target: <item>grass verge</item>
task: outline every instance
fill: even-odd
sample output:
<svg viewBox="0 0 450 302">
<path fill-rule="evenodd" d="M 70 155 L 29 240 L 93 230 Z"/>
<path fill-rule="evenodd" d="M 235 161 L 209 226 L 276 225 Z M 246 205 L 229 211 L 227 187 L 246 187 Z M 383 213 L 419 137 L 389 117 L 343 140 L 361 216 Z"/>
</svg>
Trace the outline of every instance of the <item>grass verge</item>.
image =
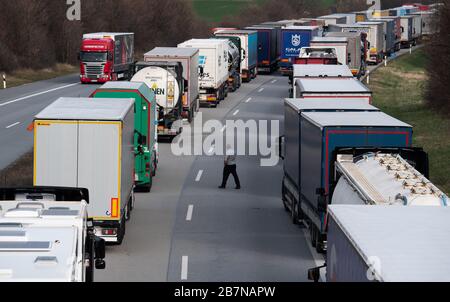
<svg viewBox="0 0 450 302">
<path fill-rule="evenodd" d="M 58 64 L 53 67 L 39 70 L 25 69 L 20 69 L 6 75 L 7 79 L 7 87 L 9 88 L 33 82 L 38 81 L 45 80 L 57 77 L 79 72 L 79 67 L 67 64 Z M 2 88 L 3 88 L 3 83 L 1 84 Z"/>
<path fill-rule="evenodd" d="M 6 168 L 0 171 L 0 187 L 29 187 L 33 186 L 33 153 L 34 152 L 30 151 L 24 155 L 16 161 Z"/>
<path fill-rule="evenodd" d="M 422 147 L 428 152 L 430 160 L 430 180 L 447 194 L 450 193 L 450 118 L 428 108 L 424 100 L 425 86 L 428 78 L 425 72 L 426 58 L 425 50 L 421 49 L 416 51 L 411 55 L 406 55 L 393 62 L 387 67 L 380 68 L 375 73 L 371 75 L 370 87 L 374 93 L 374 105 L 390 115 L 410 124 L 414 127 L 414 133 L 413 140 L 415 146 Z"/>
</svg>

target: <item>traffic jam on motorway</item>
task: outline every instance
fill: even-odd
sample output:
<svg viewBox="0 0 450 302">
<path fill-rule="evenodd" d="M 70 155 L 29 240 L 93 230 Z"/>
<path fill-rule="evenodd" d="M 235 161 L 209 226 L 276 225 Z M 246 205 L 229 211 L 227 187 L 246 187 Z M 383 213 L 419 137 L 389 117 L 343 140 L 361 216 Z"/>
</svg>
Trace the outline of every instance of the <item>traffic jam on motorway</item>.
<svg viewBox="0 0 450 302">
<path fill-rule="evenodd" d="M 244 28 L 214 28 L 211 37 L 187 40 L 176 47 L 157 47 L 144 54 L 141 61 L 134 61 L 134 33 L 103 32 L 83 34 L 79 55 L 81 84 L 102 83 L 88 98 L 61 97 L 36 115 L 33 122 L 34 144 L 34 188 L 0 188 L 0 281 L 93 282 L 96 269 L 104 269 L 109 260 L 104 245 L 122 245 L 135 204 L 135 192 L 150 192 L 158 172 L 159 142 L 173 139 L 183 131 L 183 122 L 192 123 L 200 107 L 215 108 L 231 94 L 260 75 L 280 73 L 290 79 L 284 102 L 284 134 L 279 138 L 283 172 L 279 206 L 285 208 L 292 223 L 308 227 L 311 246 L 326 258 L 325 265 L 303 273 L 312 281 L 431 281 L 448 280 L 441 268 L 441 260 L 447 256 L 448 248 L 433 249 L 434 242 L 447 237 L 449 214 L 441 208 L 447 206 L 448 197 L 429 181 L 428 155 L 421 147 L 413 147 L 413 127 L 384 113 L 372 104 L 372 92 L 362 82 L 370 66 L 379 64 L 403 49 L 413 48 L 434 31 L 432 19 L 437 6 L 411 5 L 388 10 L 327 15 L 319 17 L 263 23 Z M 422 232 L 424 225 L 435 230 L 433 238 Z M 424 247 L 436 256 L 423 261 Z"/>
</svg>

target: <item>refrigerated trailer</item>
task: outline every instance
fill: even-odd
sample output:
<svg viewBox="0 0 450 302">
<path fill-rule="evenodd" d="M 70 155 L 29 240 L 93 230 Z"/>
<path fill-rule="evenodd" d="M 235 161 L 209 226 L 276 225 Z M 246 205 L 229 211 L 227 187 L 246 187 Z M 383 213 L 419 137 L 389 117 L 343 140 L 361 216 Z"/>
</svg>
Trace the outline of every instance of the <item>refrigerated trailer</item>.
<svg viewBox="0 0 450 302">
<path fill-rule="evenodd" d="M 179 48 L 192 48 L 199 49 L 199 85 L 200 103 L 201 105 L 217 107 L 220 102 L 225 99 L 228 93 L 228 79 L 229 75 L 228 66 L 228 39 L 193 39 L 184 42 L 178 45 Z"/>
<path fill-rule="evenodd" d="M 258 72 L 271 73 L 276 70 L 278 62 L 277 43 L 277 32 L 276 28 L 272 27 L 246 27 L 245 30 L 252 30 L 258 32 Z"/>
<path fill-rule="evenodd" d="M 326 248 L 326 242 L 327 208 L 331 201 L 336 181 L 335 166 L 337 156 L 341 154 L 351 154 L 355 156 L 371 152 L 378 152 L 385 149 L 403 156 L 408 153 L 415 154 L 416 150 L 412 146 L 412 126 L 402 122 L 381 112 L 304 112 L 300 114 L 294 109 L 286 108 L 285 123 L 285 145 L 286 155 L 284 164 L 285 176 L 283 182 L 283 200 L 293 212 L 291 216 L 295 224 L 303 220 L 309 227 L 311 234 L 311 242 L 318 252 L 324 252 Z M 287 154 L 290 149 L 291 155 Z"/>
<path fill-rule="evenodd" d="M 157 131 L 158 139 L 168 138 L 170 139 L 176 136 L 182 132 L 182 122 L 183 104 L 182 100 L 185 82 L 183 76 L 183 66 L 181 62 L 156 61 L 154 62 L 139 62 L 135 64 L 135 73 L 132 79 L 133 82 L 140 82 L 146 84 L 147 89 L 151 89 L 156 96 L 157 110 Z"/>
<path fill-rule="evenodd" d="M 298 98 L 312 99 L 326 97 L 343 98 L 365 98 L 369 104 L 372 100 L 372 92 L 363 84 L 358 80 L 354 78 L 299 78 L 294 82 L 293 95 Z"/>
<path fill-rule="evenodd" d="M 96 98 L 123 99 L 133 98 L 135 101 L 135 127 L 134 141 L 135 163 L 135 181 L 136 189 L 141 191 L 150 192 L 153 182 L 153 178 L 156 174 L 158 158 L 157 135 L 157 107 L 155 94 L 146 84 L 138 82 L 109 82 L 97 89 L 90 97 Z"/>
<path fill-rule="evenodd" d="M 185 81 L 184 90 L 182 94 L 183 110 L 183 117 L 188 119 L 189 123 L 194 119 L 195 114 L 199 109 L 199 96 L 198 75 L 199 53 L 198 49 L 191 48 L 191 49 L 171 47 L 157 47 L 152 50 L 144 54 L 144 62 L 180 62 L 183 67 L 183 77 Z"/>
<path fill-rule="evenodd" d="M 94 235 L 92 223 L 88 218 L 87 209 L 89 201 L 89 193 L 87 189 L 77 188 L 51 187 L 35 187 L 31 188 L 0 188 L 0 282 L 94 282 L 94 270 L 105 268 L 105 241 Z"/>
<path fill-rule="evenodd" d="M 450 282 L 450 264 L 448 258 L 450 251 L 449 241 L 445 239 L 450 228 L 450 209 L 435 207 L 400 207 L 378 206 L 332 205 L 328 208 L 329 223 L 328 228 L 328 244 L 326 281 L 331 282 Z"/>
<path fill-rule="evenodd" d="M 111 243 L 121 244 L 125 234 L 125 223 L 130 217 L 134 202 L 134 167 L 135 161 L 133 140 L 134 136 L 134 99 L 72 98 L 59 98 L 35 116 L 34 121 L 34 173 L 33 182 L 35 186 L 55 186 L 88 188 L 90 201 L 88 208 L 89 217 L 93 219 L 95 234 Z"/>
<path fill-rule="evenodd" d="M 82 39 L 80 52 L 78 56 L 80 63 L 80 77 L 81 83 L 104 83 L 111 80 L 129 80 L 132 73 L 132 65 L 134 61 L 134 33 L 114 33 L 103 32 L 99 33 L 84 34 Z"/>
<path fill-rule="evenodd" d="M 241 77 L 244 82 L 249 82 L 257 76 L 258 72 L 258 32 L 254 30 L 220 30 L 214 34 L 217 38 L 239 37 L 241 44 Z"/>
</svg>

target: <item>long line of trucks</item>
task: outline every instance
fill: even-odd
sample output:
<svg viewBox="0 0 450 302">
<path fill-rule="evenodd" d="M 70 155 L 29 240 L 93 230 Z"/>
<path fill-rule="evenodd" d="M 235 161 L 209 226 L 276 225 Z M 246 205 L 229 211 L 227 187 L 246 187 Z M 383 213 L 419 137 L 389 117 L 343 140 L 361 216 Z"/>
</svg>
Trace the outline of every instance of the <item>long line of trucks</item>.
<svg viewBox="0 0 450 302">
<path fill-rule="evenodd" d="M 320 252 L 327 251 L 327 279 L 331 281 L 364 280 L 364 270 L 371 265 L 366 258 L 377 246 L 369 246 L 362 236 L 367 228 L 355 229 L 354 225 L 367 227 L 366 213 L 379 211 L 380 215 L 369 214 L 374 223 L 392 225 L 383 230 L 393 230 L 395 223 L 410 221 L 408 217 L 418 217 L 423 214 L 409 206 L 431 205 L 429 212 L 444 213 L 439 209 L 447 206 L 448 197 L 429 181 L 428 156 L 423 150 L 412 146 L 412 126 L 385 114 L 371 104 L 372 92 L 354 77 L 364 75 L 366 63 L 378 63 L 387 55 L 397 50 L 400 42 L 405 48 L 416 44 L 423 34 L 433 34 L 437 29 L 431 26 L 436 6 L 415 5 L 389 10 L 341 14 L 257 24 L 243 29 L 219 28 L 214 30 L 214 38 L 188 40 L 175 47 L 156 48 L 146 53 L 141 61 L 134 61 L 134 33 L 96 33 L 83 35 L 80 51 L 80 79 L 82 83 L 107 83 L 93 92 L 90 98 L 60 98 L 36 115 L 33 123 L 34 139 L 34 156 L 33 188 L 13 189 L 0 189 L 0 281 L 93 281 L 94 268 L 105 268 L 105 243 L 121 244 L 125 237 L 127 223 L 135 206 L 135 191 L 150 191 L 158 165 L 158 140 L 163 137 L 174 137 L 181 132 L 184 119 L 191 123 L 201 104 L 216 107 L 232 92 L 261 72 L 270 73 L 278 69 L 291 78 L 291 95 L 297 99 L 285 99 L 285 135 L 280 138 L 280 155 L 284 160 L 284 177 L 282 183 L 282 200 L 294 223 L 302 223 L 309 227 L 312 245 Z M 372 269 L 375 281 L 404 281 L 405 275 L 393 275 L 389 267 L 381 271 Z M 321 268 L 314 268 L 308 274 L 316 281 Z M 387 261 L 386 254 L 380 250 L 380 260 Z M 439 275 L 426 275 L 426 280 Z"/>
</svg>

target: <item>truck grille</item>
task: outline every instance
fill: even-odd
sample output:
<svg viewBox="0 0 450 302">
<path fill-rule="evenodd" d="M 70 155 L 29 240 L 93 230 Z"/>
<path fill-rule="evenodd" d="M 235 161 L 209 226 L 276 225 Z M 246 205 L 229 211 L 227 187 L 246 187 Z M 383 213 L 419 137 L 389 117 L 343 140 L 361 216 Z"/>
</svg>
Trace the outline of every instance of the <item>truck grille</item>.
<svg viewBox="0 0 450 302">
<path fill-rule="evenodd" d="M 100 76 L 104 74 L 104 65 L 89 65 L 85 64 L 85 68 L 86 76 L 89 78 L 95 79 L 99 78 L 96 76 Z"/>
</svg>

